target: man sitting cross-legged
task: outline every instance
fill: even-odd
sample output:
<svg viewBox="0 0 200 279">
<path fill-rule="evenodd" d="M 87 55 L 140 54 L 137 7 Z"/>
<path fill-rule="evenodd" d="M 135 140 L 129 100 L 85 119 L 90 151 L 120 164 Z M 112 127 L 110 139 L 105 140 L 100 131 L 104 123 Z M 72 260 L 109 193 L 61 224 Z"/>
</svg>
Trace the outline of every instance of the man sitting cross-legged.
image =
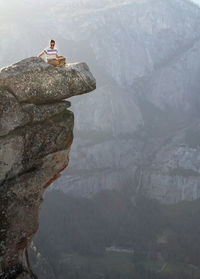
<svg viewBox="0 0 200 279">
<path fill-rule="evenodd" d="M 62 56 L 58 56 L 58 51 L 56 47 L 55 49 L 55 41 L 53 40 L 50 41 L 50 45 L 49 47 L 44 49 L 38 56 L 38 57 L 42 57 L 44 54 L 46 57 L 46 59 L 47 63 L 55 66 L 62 66 L 66 65 L 66 58 Z"/>
</svg>

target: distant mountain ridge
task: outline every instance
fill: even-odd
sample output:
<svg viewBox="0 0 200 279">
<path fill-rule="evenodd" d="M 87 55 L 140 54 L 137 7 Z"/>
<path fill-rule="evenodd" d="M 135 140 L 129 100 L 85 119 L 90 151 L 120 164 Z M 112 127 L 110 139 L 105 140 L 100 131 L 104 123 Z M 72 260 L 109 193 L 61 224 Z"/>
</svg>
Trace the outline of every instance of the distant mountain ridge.
<svg viewBox="0 0 200 279">
<path fill-rule="evenodd" d="M 186 44 L 191 40 L 199 37 L 199 25 L 200 21 L 199 8 L 195 5 L 188 1 L 168 0 L 170 1 L 152 0 L 147 0 L 143 1 L 117 1 L 118 5 L 111 5 L 115 1 L 109 1 L 110 5 L 106 5 L 103 1 L 100 8 L 96 2 L 92 2 L 92 5 L 88 5 L 89 1 L 78 10 L 71 17 L 68 13 L 71 8 L 66 6 L 62 6 L 53 12 L 55 18 L 59 18 L 60 29 L 63 36 L 67 39 L 88 41 L 94 52 L 98 64 L 105 68 L 108 75 L 110 75 L 122 86 L 129 86 L 133 83 L 134 79 L 143 76 L 153 70 L 156 65 L 160 63 Z M 132 67 L 130 61 L 133 61 L 135 67 Z M 92 7 L 96 5 L 97 9 L 92 9 Z M 69 31 L 66 26 L 70 26 Z"/>
</svg>

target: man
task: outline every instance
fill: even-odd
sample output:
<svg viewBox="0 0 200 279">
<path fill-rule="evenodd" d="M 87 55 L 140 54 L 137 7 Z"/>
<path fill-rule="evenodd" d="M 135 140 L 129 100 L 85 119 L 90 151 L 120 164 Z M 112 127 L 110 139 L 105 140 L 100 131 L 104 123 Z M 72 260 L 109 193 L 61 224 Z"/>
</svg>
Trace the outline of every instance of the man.
<svg viewBox="0 0 200 279">
<path fill-rule="evenodd" d="M 58 51 L 56 47 L 55 49 L 55 41 L 53 40 L 50 41 L 50 45 L 49 47 L 44 49 L 38 56 L 38 57 L 42 57 L 44 54 L 46 57 L 46 62 L 49 64 L 56 66 L 62 66 L 66 65 L 66 58 L 62 56 L 58 56 Z"/>
</svg>

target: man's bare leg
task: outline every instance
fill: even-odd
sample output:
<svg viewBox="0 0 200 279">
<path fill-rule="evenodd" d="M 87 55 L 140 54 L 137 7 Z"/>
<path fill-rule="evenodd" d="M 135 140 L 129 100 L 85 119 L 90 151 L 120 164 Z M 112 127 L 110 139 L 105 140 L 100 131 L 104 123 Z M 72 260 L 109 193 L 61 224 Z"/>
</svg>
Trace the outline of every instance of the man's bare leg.
<svg viewBox="0 0 200 279">
<path fill-rule="evenodd" d="M 65 66 L 66 64 L 66 58 L 63 56 L 59 56 L 58 60 L 59 64 L 58 66 Z"/>
<path fill-rule="evenodd" d="M 54 66 L 65 66 L 66 64 L 66 58 L 62 56 L 58 57 L 60 58 L 49 60 L 47 63 Z"/>
<path fill-rule="evenodd" d="M 47 63 L 54 66 L 59 66 L 59 61 L 56 59 L 51 59 L 53 60 L 48 60 L 48 62 Z"/>
</svg>

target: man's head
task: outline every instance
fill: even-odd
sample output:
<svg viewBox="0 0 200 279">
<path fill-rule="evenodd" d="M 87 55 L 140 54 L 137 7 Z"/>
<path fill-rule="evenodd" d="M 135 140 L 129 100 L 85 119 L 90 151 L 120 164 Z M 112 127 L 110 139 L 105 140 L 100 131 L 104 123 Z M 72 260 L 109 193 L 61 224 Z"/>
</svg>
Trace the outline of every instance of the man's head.
<svg viewBox="0 0 200 279">
<path fill-rule="evenodd" d="M 55 45 L 55 41 L 52 39 L 50 42 L 50 48 L 53 49 Z"/>
</svg>

